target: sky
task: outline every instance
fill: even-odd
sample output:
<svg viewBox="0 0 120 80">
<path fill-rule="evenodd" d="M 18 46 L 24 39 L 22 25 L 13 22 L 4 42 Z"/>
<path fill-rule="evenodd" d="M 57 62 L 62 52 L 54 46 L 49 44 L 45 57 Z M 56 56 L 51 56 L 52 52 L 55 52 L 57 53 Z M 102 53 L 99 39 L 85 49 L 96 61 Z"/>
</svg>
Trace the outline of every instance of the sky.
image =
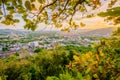
<svg viewBox="0 0 120 80">
<path fill-rule="evenodd" d="M 87 27 L 84 28 L 87 28 L 92 25 L 93 25 L 93 27 L 95 26 L 93 24 L 99 23 L 100 24 L 106 24 L 104 21 L 104 19 L 97 16 L 92 18 L 88 18 L 90 19 L 86 18 L 82 19 L 81 17 L 81 13 L 79 13 L 74 16 L 75 21 L 79 22 L 83 22 L 83 23 L 87 24 Z M 17 19 L 18 17 L 20 19 L 20 23 L 14 24 L 16 25 L 11 25 L 7 26 L 3 24 L 0 23 L 0 29 L 24 29 L 24 27 L 23 27 L 25 23 L 20 17 L 21 16 L 17 14 L 15 15 Z M 107 5 L 110 0 L 105 0 L 107 1 L 101 0 L 102 4 L 102 7 L 98 9 L 93 11 L 89 8 L 87 8 L 88 12 L 91 13 L 98 13 L 100 11 L 105 11 L 107 9 Z M 58 30 L 54 28 L 53 27 L 52 25 L 48 26 L 42 23 L 40 25 L 39 23 L 37 30 Z M 116 3 L 115 7 L 116 6 L 120 5 L 120 1 L 117 3 Z M 85 14 L 84 12 L 83 14 Z M 65 22 L 64 24 L 66 24 Z"/>
</svg>

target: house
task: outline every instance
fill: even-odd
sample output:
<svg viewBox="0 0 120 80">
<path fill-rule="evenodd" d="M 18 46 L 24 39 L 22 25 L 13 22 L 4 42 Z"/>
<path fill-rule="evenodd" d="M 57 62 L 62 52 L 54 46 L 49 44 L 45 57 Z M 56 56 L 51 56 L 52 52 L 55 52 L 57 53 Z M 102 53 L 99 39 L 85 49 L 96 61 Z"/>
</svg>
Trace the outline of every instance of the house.
<svg viewBox="0 0 120 80">
<path fill-rule="evenodd" d="M 15 51 L 15 49 L 16 48 L 12 47 L 11 46 L 10 51 Z"/>
<path fill-rule="evenodd" d="M 18 47 L 15 47 L 17 48 L 14 50 L 18 51 L 22 48 Z"/>
<path fill-rule="evenodd" d="M 4 47 L 0 46 L 0 52 L 4 49 L 2 48 Z"/>
<path fill-rule="evenodd" d="M 28 46 L 33 47 L 39 47 L 39 43 L 36 41 L 32 42 L 30 42 L 29 41 Z"/>
</svg>

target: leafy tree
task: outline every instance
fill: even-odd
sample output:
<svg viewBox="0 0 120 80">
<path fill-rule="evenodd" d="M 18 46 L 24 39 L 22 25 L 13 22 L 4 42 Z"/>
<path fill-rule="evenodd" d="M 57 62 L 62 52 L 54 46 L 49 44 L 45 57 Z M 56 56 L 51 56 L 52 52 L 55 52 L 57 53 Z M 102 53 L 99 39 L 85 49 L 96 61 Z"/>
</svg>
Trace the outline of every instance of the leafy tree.
<svg viewBox="0 0 120 80">
<path fill-rule="evenodd" d="M 14 54 L 10 56 L 7 58 L 0 59 L 0 79 L 4 80 L 8 79 L 6 80 L 97 80 L 95 79 L 102 80 L 119 80 L 120 78 L 120 37 L 118 36 L 117 38 L 117 33 L 119 34 L 119 28 L 114 35 L 108 39 L 101 39 L 100 43 L 93 44 L 91 48 L 84 49 L 87 47 L 79 47 L 69 46 L 61 48 L 57 48 L 58 51 L 52 50 L 43 50 L 37 54 L 33 55 L 34 56 L 20 57 L 21 53 L 18 55 Z M 24 53 L 25 54 L 26 54 L 25 50 Z"/>
<path fill-rule="evenodd" d="M 119 26 L 117 30 L 113 32 L 113 36 L 120 36 L 120 28 Z"/>
<path fill-rule="evenodd" d="M 67 72 L 63 74 L 59 74 L 59 78 L 55 76 L 47 77 L 47 79 L 45 80 L 84 80 L 82 77 L 82 76 L 79 72 L 75 73 L 78 75 L 76 76 L 75 77 L 70 74 L 70 73 Z"/>
<path fill-rule="evenodd" d="M 55 27 L 60 28 L 62 27 L 62 22 L 66 21 L 68 22 L 70 26 L 75 27 L 79 25 L 77 24 L 76 24 L 72 18 L 76 13 L 77 12 L 87 12 L 87 10 L 86 6 L 93 7 L 91 8 L 96 9 L 100 7 L 101 7 L 101 0 L 0 0 L 0 15 L 1 23 L 8 25 L 15 25 L 13 24 L 20 22 L 18 21 L 20 20 L 15 18 L 15 14 L 20 14 L 23 19 L 26 23 L 24 27 L 26 29 L 28 29 L 35 30 L 38 24 L 44 22 L 46 24 L 55 25 Z M 110 4 L 109 2 L 109 7 L 111 7 L 119 0 L 110 0 L 111 2 Z M 69 28 L 64 28 L 61 30 L 65 31 L 70 29 Z"/>
<path fill-rule="evenodd" d="M 38 53 L 42 51 L 42 49 L 41 48 L 37 48 L 33 51 L 36 53 Z"/>
<path fill-rule="evenodd" d="M 114 7 L 116 8 L 109 9 L 105 12 L 102 12 L 98 14 L 98 15 L 102 17 L 106 17 L 105 21 L 106 19 L 106 21 L 113 20 L 115 25 L 118 24 L 120 24 L 120 7 Z"/>
</svg>

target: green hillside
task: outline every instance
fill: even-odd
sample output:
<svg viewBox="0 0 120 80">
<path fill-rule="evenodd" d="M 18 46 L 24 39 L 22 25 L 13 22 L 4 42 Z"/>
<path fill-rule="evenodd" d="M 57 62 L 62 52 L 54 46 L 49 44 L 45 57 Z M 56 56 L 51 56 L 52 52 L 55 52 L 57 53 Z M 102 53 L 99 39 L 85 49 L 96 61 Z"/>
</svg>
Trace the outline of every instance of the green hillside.
<svg viewBox="0 0 120 80">
<path fill-rule="evenodd" d="M 56 49 L 51 50 L 47 50 L 43 49 L 41 50 L 33 56 L 28 56 L 27 53 L 17 53 L 6 58 L 2 59 L 0 59 L 0 80 L 120 80 L 120 37 L 119 33 L 120 33 L 119 27 L 118 30 L 113 33 L 113 37 L 112 35 L 111 37 L 106 39 L 106 38 L 100 40 L 100 43 L 96 43 L 88 47 L 78 47 L 72 46 L 60 47 L 56 47 Z M 24 54 L 24 57 L 20 57 L 20 54 Z"/>
</svg>

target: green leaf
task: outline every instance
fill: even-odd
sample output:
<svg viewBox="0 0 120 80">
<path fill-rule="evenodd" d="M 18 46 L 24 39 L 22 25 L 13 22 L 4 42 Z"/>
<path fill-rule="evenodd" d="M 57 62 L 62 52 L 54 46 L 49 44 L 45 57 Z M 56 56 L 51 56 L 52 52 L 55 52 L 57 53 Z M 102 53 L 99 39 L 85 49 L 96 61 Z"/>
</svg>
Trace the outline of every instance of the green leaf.
<svg viewBox="0 0 120 80">
<path fill-rule="evenodd" d="M 40 11 L 43 7 L 41 4 L 39 7 L 39 9 Z"/>
<path fill-rule="evenodd" d="M 82 74 L 81 73 L 77 73 L 77 80 L 83 80 Z"/>
<path fill-rule="evenodd" d="M 0 17 L 1 20 L 3 18 L 1 17 Z"/>
<path fill-rule="evenodd" d="M 30 5 L 33 7 L 31 8 L 35 8 L 35 4 Z"/>
<path fill-rule="evenodd" d="M 20 5 L 22 5 L 22 0 L 17 0 Z"/>
<path fill-rule="evenodd" d="M 38 2 L 42 4 L 43 2 L 44 4 L 45 0 L 38 0 Z"/>
<path fill-rule="evenodd" d="M 90 3 L 91 2 L 93 1 L 91 0 L 85 0 Z"/>
<path fill-rule="evenodd" d="M 0 0 L 0 6 L 2 4 L 2 0 Z"/>
<path fill-rule="evenodd" d="M 112 16 L 120 16 L 120 7 L 114 7 L 116 8 L 108 9 L 107 12 L 102 12 L 97 15 L 103 17 Z"/>
<path fill-rule="evenodd" d="M 54 76 L 50 76 L 52 77 L 47 77 L 47 79 L 45 80 L 60 80 L 60 79 Z"/>
<path fill-rule="evenodd" d="M 30 0 L 31 2 L 35 2 L 37 0 Z"/>
<path fill-rule="evenodd" d="M 13 10 L 14 8 L 14 6 L 10 6 L 10 7 L 5 8 L 8 10 Z"/>
<path fill-rule="evenodd" d="M 98 68 L 101 74 L 102 73 L 104 72 L 104 70 L 102 66 L 98 66 L 100 67 Z"/>
<path fill-rule="evenodd" d="M 0 15 L 3 15 L 3 13 L 1 9 L 0 11 Z"/>
<path fill-rule="evenodd" d="M 25 2 L 25 6 L 28 10 L 32 10 L 31 3 L 28 1 Z"/>
<path fill-rule="evenodd" d="M 16 23 L 19 23 L 19 20 L 18 19 L 14 19 L 15 24 Z"/>
<path fill-rule="evenodd" d="M 87 26 L 85 25 L 87 24 L 85 24 L 81 22 L 80 21 L 80 26 L 83 27 Z"/>
</svg>

